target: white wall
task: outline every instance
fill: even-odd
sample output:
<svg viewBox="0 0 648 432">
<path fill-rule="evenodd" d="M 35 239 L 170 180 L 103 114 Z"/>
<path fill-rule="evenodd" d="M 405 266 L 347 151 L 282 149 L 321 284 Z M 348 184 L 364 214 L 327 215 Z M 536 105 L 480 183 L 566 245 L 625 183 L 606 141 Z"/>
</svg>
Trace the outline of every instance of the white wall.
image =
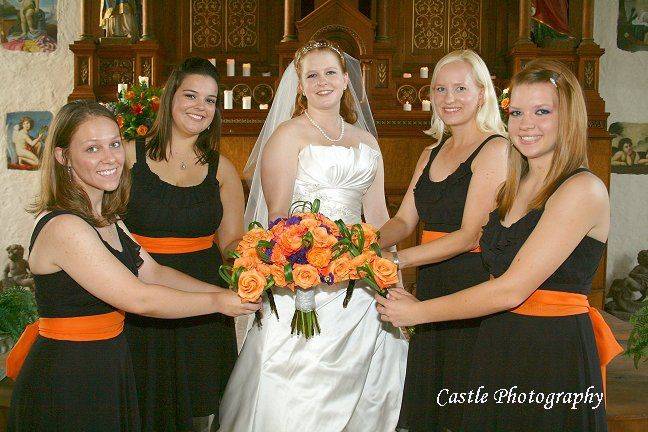
<svg viewBox="0 0 648 432">
<path fill-rule="evenodd" d="M 618 13 L 618 0 L 595 0 L 594 40 L 606 51 L 600 62 L 600 93 L 606 104 L 606 111 L 610 113 L 608 125 L 614 122 L 648 123 L 648 50 L 632 53 L 618 49 L 616 45 L 616 33 Z M 610 191 L 611 205 L 611 229 L 608 244 L 607 285 L 615 278 L 625 277 L 636 264 L 636 255 L 639 250 L 648 248 L 648 175 L 616 174 L 612 173 Z"/>
<path fill-rule="evenodd" d="M 31 53 L 7 50 L 0 47 L 0 262 L 3 268 L 6 261 L 5 247 L 12 243 L 20 243 L 27 248 L 33 224 L 33 218 L 24 211 L 25 205 L 30 202 L 37 191 L 40 171 L 30 171 L 8 170 L 6 166 L 7 139 L 5 122 L 7 113 L 19 111 L 49 111 L 55 114 L 58 109 L 67 102 L 67 96 L 71 93 L 73 86 L 73 55 L 67 46 L 77 39 L 80 28 L 80 2 L 76 0 L 58 0 L 57 8 L 58 32 L 57 50 L 50 53 Z"/>
</svg>

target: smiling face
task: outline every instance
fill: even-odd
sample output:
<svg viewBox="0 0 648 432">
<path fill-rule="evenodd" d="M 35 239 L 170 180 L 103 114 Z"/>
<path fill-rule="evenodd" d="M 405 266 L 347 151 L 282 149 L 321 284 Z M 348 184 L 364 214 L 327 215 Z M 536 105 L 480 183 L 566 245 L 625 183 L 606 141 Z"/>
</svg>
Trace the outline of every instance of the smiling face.
<svg viewBox="0 0 648 432">
<path fill-rule="evenodd" d="M 115 190 L 119 185 L 125 158 L 125 152 L 122 145 L 118 127 L 115 121 L 105 117 L 90 117 L 78 126 L 71 138 L 67 154 L 63 155 L 63 149 L 58 146 L 55 150 L 55 155 L 58 162 L 65 166 L 71 167 L 73 179 L 92 197 L 100 193 Z"/>
<path fill-rule="evenodd" d="M 435 112 L 447 126 L 460 126 L 475 120 L 479 106 L 483 100 L 483 90 L 474 79 L 471 65 L 464 61 L 455 61 L 442 66 L 436 76 L 431 89 Z"/>
<path fill-rule="evenodd" d="M 509 121 L 508 125 L 510 138 L 520 153 L 528 159 L 540 158 L 552 154 L 556 146 L 559 123 L 559 104 L 557 91 L 553 84 L 546 82 L 541 83 L 523 84 L 515 87 L 512 92 L 509 113 Z"/>
<path fill-rule="evenodd" d="M 216 82 L 212 77 L 203 75 L 192 74 L 186 76 L 174 94 L 172 102 L 173 131 L 187 137 L 197 135 L 208 128 L 211 124 L 216 110 L 218 87 Z"/>
<path fill-rule="evenodd" d="M 344 91 L 348 84 L 348 74 L 344 73 L 338 55 L 329 50 L 316 50 L 308 53 L 301 60 L 299 88 L 305 95 L 308 101 L 308 106 L 321 109 L 333 108 L 339 105 Z"/>
</svg>

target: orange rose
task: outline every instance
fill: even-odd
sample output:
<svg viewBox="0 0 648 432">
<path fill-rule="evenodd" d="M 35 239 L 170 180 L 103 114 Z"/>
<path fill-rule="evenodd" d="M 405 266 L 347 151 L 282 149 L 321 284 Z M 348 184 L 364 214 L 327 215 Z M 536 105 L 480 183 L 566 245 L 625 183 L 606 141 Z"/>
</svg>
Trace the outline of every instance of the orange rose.
<svg viewBox="0 0 648 432">
<path fill-rule="evenodd" d="M 510 104 L 510 100 L 507 96 L 507 98 L 505 98 L 501 101 L 500 106 L 502 109 L 507 110 Z"/>
<path fill-rule="evenodd" d="M 266 280 L 260 272 L 256 270 L 248 270 L 241 273 L 238 280 L 238 294 L 243 302 L 254 302 L 258 300 L 264 290 L 266 284 Z"/>
<path fill-rule="evenodd" d="M 371 269 L 374 273 L 376 282 L 381 288 L 385 288 L 398 282 L 397 267 L 393 262 L 387 259 L 380 257 L 376 257 L 370 264 Z"/>
<path fill-rule="evenodd" d="M 340 235 L 338 226 L 332 221 L 328 218 L 320 214 L 318 217 L 322 225 L 329 229 L 330 233 L 334 236 L 338 236 Z"/>
<path fill-rule="evenodd" d="M 327 266 L 331 260 L 332 253 L 330 248 L 323 248 L 313 247 L 307 252 L 306 257 L 308 262 L 314 266 L 318 268 L 322 268 Z"/>
<path fill-rule="evenodd" d="M 124 94 L 124 98 L 128 100 L 130 100 L 134 99 L 135 95 L 135 94 L 131 89 Z"/>
<path fill-rule="evenodd" d="M 314 243 L 313 246 L 319 248 L 328 248 L 332 246 L 337 243 L 337 239 L 335 236 L 328 234 L 327 230 L 323 227 L 317 227 L 312 231 Z"/>
<path fill-rule="evenodd" d="M 328 268 L 328 272 L 333 274 L 334 282 L 341 282 L 350 279 L 350 258 L 348 254 L 344 254 L 339 257 L 331 262 Z"/>
<path fill-rule="evenodd" d="M 311 265 L 307 264 L 302 265 L 298 264 L 295 264 L 292 272 L 293 276 L 294 283 L 299 287 L 303 289 L 311 288 L 316 285 L 320 283 L 320 278 L 317 269 Z"/>
<path fill-rule="evenodd" d="M 258 257 L 256 258 L 250 254 L 235 259 L 233 266 L 234 268 L 241 267 L 247 270 L 254 269 L 261 263 L 260 259 Z"/>
<path fill-rule="evenodd" d="M 274 247 L 272 251 L 271 257 L 271 261 L 275 264 L 283 266 L 284 265 L 288 262 L 285 256 L 284 256 L 280 247 Z"/>
<path fill-rule="evenodd" d="M 377 240 L 377 234 L 375 229 L 370 225 L 365 223 L 361 223 L 363 233 L 364 237 L 364 248 L 365 250 L 369 248 L 369 246 Z M 352 237 L 352 241 L 356 244 L 358 243 L 358 237 L 355 232 Z M 349 230 L 351 230 L 353 226 L 348 226 Z"/>
<path fill-rule="evenodd" d="M 145 125 L 139 125 L 136 131 L 139 136 L 145 136 L 148 131 L 148 127 Z"/>
<path fill-rule="evenodd" d="M 363 271 L 358 271 L 358 267 L 362 266 L 372 261 L 376 256 L 375 252 L 368 250 L 355 257 L 352 258 L 349 263 L 350 269 L 350 279 L 357 279 L 362 278 L 367 274 Z"/>
<path fill-rule="evenodd" d="M 306 228 L 298 225 L 292 225 L 287 228 L 279 238 L 278 244 L 284 254 L 285 255 L 289 255 L 296 251 L 302 247 L 302 237 L 307 230 Z"/>
<path fill-rule="evenodd" d="M 116 119 L 117 123 L 119 128 L 122 129 L 124 125 L 124 118 L 120 115 L 118 115 Z"/>
<path fill-rule="evenodd" d="M 249 248 L 256 248 L 257 244 L 260 240 L 269 241 L 272 239 L 272 233 L 269 232 L 262 228 L 257 228 L 252 229 L 245 233 L 243 237 L 237 246 L 236 250 L 239 252 Z"/>
<path fill-rule="evenodd" d="M 269 265 L 263 263 L 259 265 L 259 270 L 264 277 L 272 276 L 274 280 L 276 286 L 285 287 L 286 283 L 284 270 L 282 266 L 274 265 Z"/>
<path fill-rule="evenodd" d="M 285 221 L 283 220 L 273 226 L 270 230 L 272 234 L 276 237 L 278 237 L 284 232 L 286 227 L 285 225 Z"/>
<path fill-rule="evenodd" d="M 312 231 L 313 230 L 317 227 L 319 227 L 320 223 L 317 219 L 309 218 L 302 219 L 300 223 L 301 226 L 303 226 Z"/>
</svg>

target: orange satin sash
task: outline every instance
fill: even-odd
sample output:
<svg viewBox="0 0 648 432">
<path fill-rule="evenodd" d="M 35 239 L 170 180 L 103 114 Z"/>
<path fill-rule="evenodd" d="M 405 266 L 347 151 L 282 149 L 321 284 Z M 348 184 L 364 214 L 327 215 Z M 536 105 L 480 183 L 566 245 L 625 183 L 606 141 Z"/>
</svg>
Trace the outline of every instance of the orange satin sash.
<svg viewBox="0 0 648 432">
<path fill-rule="evenodd" d="M 527 300 L 510 312 L 525 315 L 550 317 L 565 316 L 588 313 L 592 323 L 599 358 L 604 392 L 606 380 L 606 367 L 612 359 L 624 351 L 616 340 L 611 330 L 598 310 L 590 305 L 586 295 L 581 294 L 546 290 L 536 290 Z"/>
<path fill-rule="evenodd" d="M 211 235 L 203 237 L 187 238 L 172 238 L 174 237 L 159 238 L 147 237 L 131 233 L 133 237 L 147 252 L 152 253 L 166 254 L 187 253 L 194 252 L 211 248 L 211 247 L 214 242 L 215 235 Z"/>
<path fill-rule="evenodd" d="M 447 235 L 449 233 L 444 232 L 434 231 L 423 231 L 422 233 L 421 240 L 421 244 L 423 244 L 428 243 L 443 237 Z M 481 253 L 481 249 L 479 245 L 474 249 L 469 251 L 469 252 L 474 253 Z"/>
<path fill-rule="evenodd" d="M 109 313 L 97 315 L 62 318 L 42 318 L 26 327 L 24 331 L 6 359 L 6 375 L 15 380 L 32 346 L 39 335 L 50 339 L 72 341 L 93 341 L 111 339 L 122 333 L 124 325 L 124 311 L 114 311 Z"/>
</svg>

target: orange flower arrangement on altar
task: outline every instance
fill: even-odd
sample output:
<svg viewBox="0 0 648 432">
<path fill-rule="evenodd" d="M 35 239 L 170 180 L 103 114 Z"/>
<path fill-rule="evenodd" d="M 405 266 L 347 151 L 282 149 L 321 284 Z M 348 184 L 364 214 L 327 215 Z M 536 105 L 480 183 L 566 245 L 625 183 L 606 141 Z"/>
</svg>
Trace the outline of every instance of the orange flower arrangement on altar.
<svg viewBox="0 0 648 432">
<path fill-rule="evenodd" d="M 145 136 L 149 131 L 156 117 L 160 104 L 160 100 L 161 88 L 150 87 L 146 84 L 133 85 L 129 90 L 119 92 L 117 102 L 108 104 L 108 106 L 116 116 L 118 125 L 123 138 L 127 140 L 132 140 L 136 138 Z"/>
<path fill-rule="evenodd" d="M 319 213 L 319 199 L 312 202 L 298 202 L 293 204 L 292 210 L 301 208 L 301 212 L 291 212 L 288 218 L 280 218 L 270 223 L 269 230 L 264 229 L 258 222 L 252 222 L 233 254 L 234 262 L 232 266 L 222 265 L 218 271 L 232 289 L 236 290 L 243 301 L 256 301 L 266 292 L 272 313 L 279 319 L 272 292 L 273 287 L 290 289 L 295 295 L 295 311 L 291 325 L 292 332 L 309 338 L 320 331 L 315 308 L 314 287 L 323 283 L 329 285 L 350 280 L 347 289 L 344 307 L 348 304 L 357 280 L 362 279 L 373 289 L 383 296 L 387 293 L 386 288 L 398 281 L 396 265 L 380 256 L 381 252 L 377 242 L 380 234 L 368 224 L 345 225 L 341 220 L 334 222 Z M 259 314 L 255 322 L 260 325 Z"/>
<path fill-rule="evenodd" d="M 509 88 L 505 88 L 500 95 L 498 99 L 498 106 L 500 110 L 500 115 L 503 121 L 506 125 L 508 121 L 510 101 Z"/>
</svg>

